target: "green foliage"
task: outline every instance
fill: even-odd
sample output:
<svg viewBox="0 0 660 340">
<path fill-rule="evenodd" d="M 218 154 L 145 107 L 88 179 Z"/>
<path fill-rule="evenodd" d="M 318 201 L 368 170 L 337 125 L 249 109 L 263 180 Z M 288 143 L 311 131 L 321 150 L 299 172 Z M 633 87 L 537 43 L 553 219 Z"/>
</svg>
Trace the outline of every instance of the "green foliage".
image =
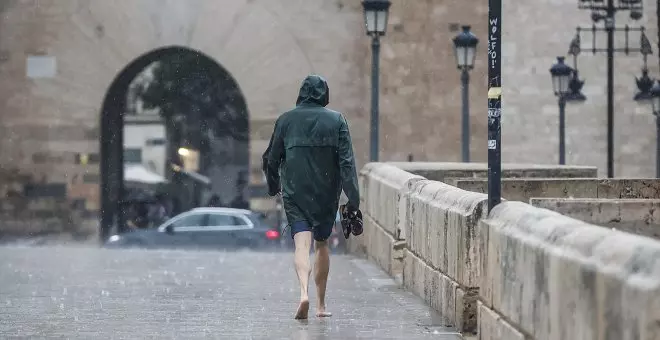
<svg viewBox="0 0 660 340">
<path fill-rule="evenodd" d="M 211 60 L 201 54 L 185 52 L 169 56 L 158 62 L 153 69 L 154 78 L 143 87 L 138 90 L 138 96 L 143 102 L 145 108 L 150 109 L 158 108 L 162 116 L 171 123 L 178 114 L 185 117 L 184 123 L 191 128 L 199 127 L 201 133 L 208 128 L 212 130 L 217 137 L 232 137 L 238 140 L 248 140 L 248 126 L 247 113 L 241 111 L 245 109 L 239 90 L 227 73 Z"/>
</svg>

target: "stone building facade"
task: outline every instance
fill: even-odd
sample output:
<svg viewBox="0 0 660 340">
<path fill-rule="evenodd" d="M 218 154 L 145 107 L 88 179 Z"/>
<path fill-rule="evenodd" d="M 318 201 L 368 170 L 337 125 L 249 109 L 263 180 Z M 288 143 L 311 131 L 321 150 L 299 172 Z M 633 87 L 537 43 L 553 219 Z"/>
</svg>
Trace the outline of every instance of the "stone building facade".
<svg viewBox="0 0 660 340">
<path fill-rule="evenodd" d="M 238 83 L 247 101 L 251 133 L 251 183 L 261 182 L 260 156 L 267 144 L 276 116 L 293 105 L 302 78 L 310 72 L 326 75 L 331 87 L 331 107 L 345 113 L 349 119 L 360 167 L 368 160 L 369 131 L 370 59 L 369 39 L 365 36 L 360 2 L 356 0 L 60 0 L 3 0 L 0 9 L 0 167 L 27 173 L 40 182 L 66 184 L 69 195 L 86 198 L 89 210 L 97 209 L 98 184 L 90 174 L 98 174 L 100 108 L 109 85 L 121 70 L 138 56 L 164 46 L 181 46 L 204 52 L 229 71 Z M 381 91 L 381 161 L 404 161 L 411 154 L 415 161 L 455 161 L 460 159 L 460 76 L 455 64 L 451 40 L 461 25 L 470 24 L 480 40 L 476 68 L 471 74 L 471 95 L 472 161 L 486 161 L 486 89 L 487 1 L 393 0 L 387 36 L 382 40 Z M 578 24 L 591 24 L 588 11 L 577 10 L 577 0 L 503 1 L 503 158 L 504 162 L 557 163 L 558 111 L 548 71 L 556 56 L 565 54 Z M 615 65 L 615 175 L 631 177 L 652 177 L 655 170 L 655 126 L 649 103 L 634 103 L 635 77 L 640 75 L 641 57 L 617 55 Z M 603 176 L 606 168 L 606 57 L 585 55 L 580 58 L 580 75 L 586 82 L 584 91 L 589 100 L 567 107 L 567 163 L 598 166 Z M 658 36 L 654 1 L 645 0 L 645 16 L 633 25 L 645 25 L 655 50 Z M 649 65 L 652 76 L 660 77 L 657 59 L 652 56 Z M 78 154 L 92 155 L 90 162 L 78 162 Z M 620 13 L 618 24 L 625 25 L 630 19 Z"/>
</svg>

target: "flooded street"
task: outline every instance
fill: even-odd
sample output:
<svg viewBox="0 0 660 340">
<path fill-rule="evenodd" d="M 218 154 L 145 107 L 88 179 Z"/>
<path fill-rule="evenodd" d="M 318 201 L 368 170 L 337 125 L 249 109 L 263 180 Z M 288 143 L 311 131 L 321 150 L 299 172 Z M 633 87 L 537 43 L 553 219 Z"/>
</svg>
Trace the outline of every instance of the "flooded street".
<svg viewBox="0 0 660 340">
<path fill-rule="evenodd" d="M 288 252 L 225 252 L 108 250 L 89 247 L 50 247 L 0 246 L 0 306 L 0 338 L 27 337 L 60 337 L 74 339 L 216 338 L 221 339 L 247 338 L 254 339 L 411 339 L 461 339 L 449 330 L 442 328 L 443 323 L 417 298 L 401 289 L 382 271 L 366 261 L 349 256 L 333 256 L 326 300 L 333 317 L 325 319 L 312 318 L 302 323 L 293 319 L 299 293 L 292 263 L 292 254 Z M 310 286 L 311 313 L 315 307 L 315 292 L 312 275 Z"/>
</svg>

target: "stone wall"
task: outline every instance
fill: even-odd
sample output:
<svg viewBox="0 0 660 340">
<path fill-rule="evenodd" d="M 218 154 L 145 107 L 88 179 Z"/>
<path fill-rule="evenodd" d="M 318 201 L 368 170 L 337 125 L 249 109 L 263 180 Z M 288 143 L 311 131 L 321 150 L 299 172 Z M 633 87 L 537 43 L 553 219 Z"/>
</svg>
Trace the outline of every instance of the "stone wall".
<svg viewBox="0 0 660 340">
<path fill-rule="evenodd" d="M 589 223 L 612 228 L 639 235 L 660 239 L 660 200 L 656 199 L 576 199 L 554 198 L 531 198 L 530 205 L 538 207 L 548 209 L 573 218 Z"/>
<path fill-rule="evenodd" d="M 365 253 L 393 276 L 400 275 L 403 284 L 441 313 L 447 324 L 455 326 L 463 333 L 477 333 L 480 339 L 498 340 L 565 339 L 654 339 L 660 332 L 660 294 L 660 241 L 596 226 L 521 202 L 502 202 L 488 217 L 486 211 L 487 195 L 465 190 L 410 174 L 389 164 L 372 163 L 361 171 L 362 206 L 366 224 L 364 236 L 349 239 L 350 250 Z"/>
<path fill-rule="evenodd" d="M 301 80 L 308 72 L 326 75 L 332 89 L 331 107 L 347 114 L 359 164 L 364 164 L 368 156 L 369 74 L 370 52 L 359 1 L 341 0 L 193 0 L 189 2 L 142 0 L 41 1 L 5 0 L 0 8 L 0 166 L 16 166 L 50 182 L 84 186 L 84 197 L 98 196 L 98 161 L 83 165 L 70 161 L 77 152 L 99 156 L 99 117 L 102 101 L 110 83 L 127 64 L 149 51 L 168 46 L 181 46 L 199 50 L 213 58 L 234 76 L 247 100 L 250 113 L 252 182 L 257 183 L 263 178 L 258 163 L 278 114 L 292 106 Z M 381 160 L 402 161 L 412 154 L 416 160 L 460 160 L 460 75 L 455 65 L 451 40 L 463 24 L 470 24 L 480 41 L 470 89 L 472 160 L 486 161 L 486 71 L 487 1 L 393 1 L 387 35 L 382 39 L 381 92 Z M 504 21 L 503 62 L 503 161 L 508 162 L 555 162 L 557 150 L 557 107 L 547 70 L 558 54 L 564 54 L 578 24 L 589 24 L 589 12 L 577 10 L 575 2 L 510 0 L 504 3 L 504 13 L 514 13 Z M 655 128 L 648 103 L 633 102 L 634 76 L 639 74 L 641 59 L 635 55 L 618 55 L 615 61 L 615 166 L 617 176 L 652 176 Z M 580 57 L 580 76 L 587 80 L 584 91 L 589 100 L 583 103 L 569 103 L 567 110 L 567 160 L 570 164 L 593 165 L 605 170 L 605 57 L 586 54 Z M 656 37 L 655 1 L 645 0 L 645 17 L 635 24 L 645 25 L 651 41 Z M 43 65 L 39 76 L 28 70 L 27 57 L 44 57 L 51 69 Z M 659 75 L 658 65 L 650 59 L 650 75 Z M 618 24 L 630 23 L 620 14 Z"/>
<path fill-rule="evenodd" d="M 66 199 L 68 189 L 63 185 L 40 183 L 36 182 L 30 175 L 17 170 L 0 169 L 0 238 L 7 237 L 21 237 L 55 233 L 78 233 L 82 227 L 83 216 L 80 214 L 80 210 L 73 209 Z"/>
<path fill-rule="evenodd" d="M 476 299 L 477 281 L 474 275 L 477 256 L 475 229 L 477 221 L 483 217 L 487 196 L 461 190 L 457 195 L 456 189 L 443 183 L 427 180 L 420 176 L 411 174 L 391 165 L 379 163 L 369 163 L 360 171 L 361 205 L 365 223 L 364 234 L 357 238 L 350 238 L 348 243 L 350 251 L 364 254 L 378 264 L 392 276 L 400 278 L 403 284 L 441 313 L 448 323 L 468 332 L 476 330 Z M 442 205 L 430 205 L 436 195 L 442 195 L 452 201 Z M 474 240 L 471 244 L 460 241 L 465 237 Z M 467 231 L 461 227 L 469 223 L 473 228 Z"/>
<path fill-rule="evenodd" d="M 420 176 L 413 175 L 395 167 L 376 163 L 368 163 L 360 172 L 359 176 L 361 196 L 361 207 L 364 217 L 364 232 L 361 237 L 349 239 L 348 246 L 351 251 L 365 254 L 380 265 L 387 272 L 393 276 L 401 276 L 403 268 L 403 245 L 405 241 L 407 228 L 406 223 L 408 219 L 406 210 L 408 194 L 416 182 L 425 179 Z M 384 200 L 374 200 L 369 197 L 382 197 Z"/>
<path fill-rule="evenodd" d="M 535 208 L 523 202 L 504 202 L 493 210 L 488 219 L 479 223 L 479 243 L 482 250 L 480 264 L 479 317 L 480 333 L 510 334 L 506 337 L 491 337 L 504 340 L 547 339 L 656 339 L 660 331 L 660 256 L 660 241 L 595 226 L 543 209 Z"/>
<path fill-rule="evenodd" d="M 478 178 L 485 179 L 488 175 L 488 163 L 432 162 L 388 162 L 388 163 L 408 172 L 424 177 L 430 180 L 445 182 L 453 185 L 453 182 L 458 179 Z M 592 178 L 597 177 L 597 167 L 589 166 L 581 166 L 525 164 L 504 163 L 502 166 L 502 178 Z"/>
<path fill-rule="evenodd" d="M 580 178 L 527 178 L 523 179 L 502 179 L 502 197 L 506 199 L 527 202 L 532 198 L 588 198 L 621 199 L 626 198 L 651 199 L 660 197 L 660 179 L 612 179 Z M 457 179 L 451 183 L 464 190 L 482 193 L 488 193 L 488 179 Z"/>
<path fill-rule="evenodd" d="M 407 207 L 408 217 L 406 222 L 407 236 L 403 282 L 405 286 L 427 301 L 456 327 L 464 332 L 474 332 L 477 326 L 476 303 L 478 292 L 478 262 L 480 250 L 476 241 L 477 222 L 487 214 L 487 196 L 457 189 L 441 182 L 425 180 L 417 182 L 411 193 Z"/>
</svg>

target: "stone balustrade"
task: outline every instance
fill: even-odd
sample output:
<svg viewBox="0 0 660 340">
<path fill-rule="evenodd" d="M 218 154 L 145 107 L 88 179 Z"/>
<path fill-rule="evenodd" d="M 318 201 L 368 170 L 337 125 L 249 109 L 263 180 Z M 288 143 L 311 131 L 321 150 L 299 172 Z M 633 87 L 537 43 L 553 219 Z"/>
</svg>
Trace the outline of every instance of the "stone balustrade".
<svg viewBox="0 0 660 340">
<path fill-rule="evenodd" d="M 594 178 L 504 178 L 502 182 L 502 196 L 507 199 L 528 202 L 532 198 L 593 198 L 616 199 L 654 199 L 660 197 L 660 179 L 626 179 L 618 178 L 614 179 Z M 456 179 L 449 183 L 461 189 L 477 192 L 487 193 L 488 183 L 487 179 Z"/>
<path fill-rule="evenodd" d="M 588 198 L 580 199 L 556 198 L 531 198 L 529 203 L 534 206 L 551 210 L 576 219 L 601 226 L 613 228 L 630 233 L 660 239 L 660 199 L 592 199 Z"/>
<path fill-rule="evenodd" d="M 432 162 L 389 162 L 388 164 L 393 165 L 403 170 L 423 177 L 430 180 L 445 182 L 449 184 L 451 180 L 460 179 L 477 178 L 486 179 L 488 172 L 488 167 L 487 163 Z M 510 163 L 502 163 L 502 178 L 593 178 L 597 177 L 597 167 L 589 166 L 524 164 Z"/>
<path fill-rule="evenodd" d="M 462 332 L 476 334 L 482 340 L 582 339 L 656 339 L 660 332 L 660 241 L 590 224 L 547 209 L 535 207 L 525 202 L 505 201 L 487 215 L 486 194 L 465 190 L 404 171 L 393 164 L 372 163 L 365 166 L 360 173 L 365 231 L 362 237 L 349 239 L 349 247 L 352 251 L 364 253 L 432 307 L 440 312 L 448 324 L 455 326 Z"/>
</svg>

